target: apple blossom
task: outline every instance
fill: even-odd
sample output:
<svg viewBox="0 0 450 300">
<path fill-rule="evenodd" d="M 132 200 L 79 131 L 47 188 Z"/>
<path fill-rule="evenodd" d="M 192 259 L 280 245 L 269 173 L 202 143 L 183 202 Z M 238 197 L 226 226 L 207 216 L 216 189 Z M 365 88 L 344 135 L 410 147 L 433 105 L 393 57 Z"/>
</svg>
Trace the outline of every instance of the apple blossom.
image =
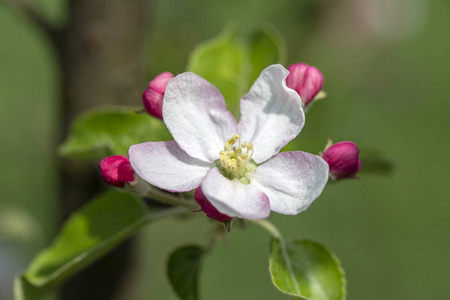
<svg viewBox="0 0 450 300">
<path fill-rule="evenodd" d="M 143 104 L 146 110 L 149 114 L 158 118 L 162 119 L 162 107 L 163 99 L 167 84 L 174 77 L 172 73 L 168 72 L 163 72 L 155 77 L 149 84 L 149 86 L 143 94 L 142 96 Z"/>
<path fill-rule="evenodd" d="M 309 66 L 308 64 L 304 63 L 298 63 L 290 65 L 287 69 L 291 72 L 286 79 L 287 86 L 297 91 L 301 98 L 304 108 L 311 104 L 314 99 L 318 93 L 322 90 L 324 79 L 323 75 L 319 69 L 313 66 Z"/>
<path fill-rule="evenodd" d="M 134 181 L 134 173 L 129 161 L 126 157 L 119 155 L 114 156 L 110 156 L 105 158 L 100 161 L 99 165 L 103 179 L 109 184 L 118 187 L 123 187 L 126 183 Z"/>
<path fill-rule="evenodd" d="M 190 72 L 180 74 L 170 81 L 165 92 L 163 108 L 163 119 L 174 140 L 162 142 L 149 142 L 131 146 L 129 150 L 130 162 L 136 173 L 144 180 L 155 186 L 168 191 L 185 192 L 200 187 L 205 197 L 220 213 L 233 217 L 260 219 L 268 217 L 271 210 L 280 214 L 294 215 L 304 211 L 321 193 L 328 179 L 328 164 L 319 156 L 299 151 L 278 153 L 284 146 L 298 135 L 304 124 L 304 115 L 299 94 L 286 86 L 286 78 L 289 72 L 280 65 L 272 65 L 264 69 L 249 91 L 241 100 L 241 117 L 238 124 L 227 108 L 223 97 L 216 87 L 204 79 Z"/>
<path fill-rule="evenodd" d="M 329 164 L 329 173 L 331 178 L 335 180 L 339 179 L 350 178 L 354 178 L 356 174 L 357 174 L 361 167 L 361 161 L 359 158 L 359 150 L 356 144 L 350 141 L 344 141 L 333 144 L 329 140 L 329 145 L 325 150 L 322 156 L 325 161 Z"/>
</svg>

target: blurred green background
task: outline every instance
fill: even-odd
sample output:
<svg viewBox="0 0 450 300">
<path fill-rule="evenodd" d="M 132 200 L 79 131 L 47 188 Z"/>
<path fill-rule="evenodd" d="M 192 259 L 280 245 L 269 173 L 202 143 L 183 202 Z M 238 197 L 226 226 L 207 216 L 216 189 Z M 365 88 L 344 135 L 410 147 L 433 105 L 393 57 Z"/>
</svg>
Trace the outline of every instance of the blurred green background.
<svg viewBox="0 0 450 300">
<path fill-rule="evenodd" d="M 244 30 L 265 22 L 273 24 L 285 38 L 288 48 L 288 64 L 301 61 L 323 70 L 328 98 L 315 104 L 307 114 L 305 126 L 298 139 L 304 150 L 317 153 L 321 149 L 309 141 L 352 140 L 364 149 L 375 149 L 395 163 L 390 174 L 370 174 L 362 170 L 362 180 L 349 180 L 327 187 L 321 197 L 305 212 L 295 217 L 273 214 L 270 218 L 288 238 L 311 238 L 328 246 L 341 259 L 348 281 L 348 299 L 450 299 L 450 286 L 445 270 L 450 269 L 450 204 L 446 182 L 450 177 L 449 165 L 446 160 L 449 145 L 448 135 L 450 48 L 450 2 L 443 0 L 354 0 L 206 1 L 157 0 L 149 6 L 146 60 L 146 81 L 163 71 L 184 72 L 189 54 L 196 45 L 217 35 L 231 21 Z M 0 299 L 8 300 L 11 294 L 11 275 L 24 268 L 36 252 L 48 244 L 56 232 L 57 216 L 57 158 L 56 153 L 61 82 L 54 51 L 45 36 L 24 18 L 1 4 L 0 9 L 0 178 Z M 289 299 L 272 286 L 268 271 L 268 234 L 261 229 L 253 226 L 245 232 L 236 228 L 229 234 L 227 243 L 218 245 L 205 261 L 200 281 L 201 299 Z M 136 269 L 129 279 L 123 299 L 177 299 L 170 287 L 164 271 L 168 253 L 180 245 L 207 242 L 212 229 L 210 221 L 198 216 L 187 222 L 168 220 L 149 225 L 140 235 Z M 65 1 L 35 1 L 42 12 L 55 23 L 65 19 Z"/>
</svg>

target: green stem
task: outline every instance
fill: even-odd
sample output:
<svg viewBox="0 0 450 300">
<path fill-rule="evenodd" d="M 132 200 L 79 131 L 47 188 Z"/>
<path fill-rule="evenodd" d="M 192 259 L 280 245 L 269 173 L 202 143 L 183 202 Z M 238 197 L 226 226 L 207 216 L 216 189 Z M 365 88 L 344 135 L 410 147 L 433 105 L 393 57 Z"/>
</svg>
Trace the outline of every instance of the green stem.
<svg viewBox="0 0 450 300">
<path fill-rule="evenodd" d="M 270 221 L 266 220 L 256 220 L 248 219 L 248 221 L 249 221 L 256 224 L 260 226 L 266 230 L 274 237 L 278 239 L 284 243 L 284 239 L 281 233 Z"/>
<path fill-rule="evenodd" d="M 169 193 L 163 192 L 159 190 L 153 188 L 149 188 L 151 189 L 147 192 L 146 196 L 153 199 L 170 205 L 177 206 L 181 206 L 191 211 L 198 209 L 199 207 L 196 201 L 184 199 L 182 199 L 179 197 Z"/>
<path fill-rule="evenodd" d="M 187 199 L 179 195 L 161 191 L 150 185 L 138 176 L 137 175 L 135 180 L 124 187 L 127 191 L 139 196 L 143 197 L 147 197 L 169 205 L 174 206 L 181 206 L 191 211 L 196 210 L 200 207 L 194 199 Z"/>
<path fill-rule="evenodd" d="M 191 213 L 191 210 L 189 210 L 183 207 L 175 207 L 166 209 L 158 212 L 150 213 L 147 216 L 146 222 L 150 222 L 169 217 L 181 214 L 190 213 Z"/>
<path fill-rule="evenodd" d="M 215 231 L 213 236 L 210 241 L 205 248 L 204 247 L 206 253 L 211 252 L 215 245 L 224 235 L 226 231 L 226 230 L 222 224 L 217 224 L 219 225 L 215 227 Z"/>
</svg>

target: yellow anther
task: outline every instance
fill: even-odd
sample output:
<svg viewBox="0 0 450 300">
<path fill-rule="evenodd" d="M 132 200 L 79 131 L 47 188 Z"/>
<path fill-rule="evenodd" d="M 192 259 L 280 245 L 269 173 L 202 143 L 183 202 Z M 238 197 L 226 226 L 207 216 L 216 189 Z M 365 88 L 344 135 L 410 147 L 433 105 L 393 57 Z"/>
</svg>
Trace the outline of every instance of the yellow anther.
<svg viewBox="0 0 450 300">
<path fill-rule="evenodd" d="M 246 176 L 246 168 L 247 164 L 250 160 L 253 154 L 253 144 L 245 141 L 241 142 L 241 138 L 239 134 L 235 134 L 230 138 L 228 138 L 225 144 L 224 150 L 219 152 L 220 162 L 221 165 L 232 178 L 241 178 Z"/>
</svg>

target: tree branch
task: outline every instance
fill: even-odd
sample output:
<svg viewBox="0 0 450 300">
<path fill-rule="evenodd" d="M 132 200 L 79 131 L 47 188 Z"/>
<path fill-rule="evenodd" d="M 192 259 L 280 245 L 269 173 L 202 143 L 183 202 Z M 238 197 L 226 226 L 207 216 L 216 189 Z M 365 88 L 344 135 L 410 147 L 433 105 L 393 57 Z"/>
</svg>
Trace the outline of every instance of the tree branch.
<svg viewBox="0 0 450 300">
<path fill-rule="evenodd" d="M 57 38 L 58 34 L 58 29 L 48 22 L 48 21 L 41 13 L 37 11 L 35 6 L 28 0 L 0 0 L 0 2 L 10 7 L 28 19 L 28 20 L 36 25 L 45 33 L 50 37 L 52 41 L 56 43 Z"/>
</svg>

